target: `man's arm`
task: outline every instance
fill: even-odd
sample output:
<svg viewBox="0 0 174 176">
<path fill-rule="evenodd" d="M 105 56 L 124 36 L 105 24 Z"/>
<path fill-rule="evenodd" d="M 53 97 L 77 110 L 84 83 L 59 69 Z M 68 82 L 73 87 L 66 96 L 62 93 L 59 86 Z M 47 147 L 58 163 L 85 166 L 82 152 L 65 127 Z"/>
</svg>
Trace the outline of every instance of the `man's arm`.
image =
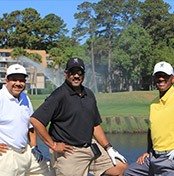
<svg viewBox="0 0 174 176">
<path fill-rule="evenodd" d="M 148 144 L 147 147 L 147 151 L 148 153 L 152 150 L 153 146 L 151 136 L 151 131 L 152 130 L 148 129 L 147 140 Z"/>
<path fill-rule="evenodd" d="M 52 149 L 53 149 L 54 143 L 54 142 L 48 133 L 48 132 L 45 126 L 39 121 L 35 118 L 33 117 L 31 117 L 30 120 L 31 124 L 32 124 L 39 135 L 46 145 Z"/>
<path fill-rule="evenodd" d="M 34 129 L 35 128 L 30 128 L 28 133 L 29 145 L 32 147 L 37 145 L 36 142 L 36 133 Z"/>
<path fill-rule="evenodd" d="M 72 153 L 73 149 L 73 147 L 66 144 L 62 142 L 54 142 L 48 132 L 45 126 L 39 121 L 35 118 L 33 117 L 32 116 L 30 121 L 36 130 L 36 131 L 39 135 L 46 145 L 54 151 L 56 151 L 60 153 L 63 153 L 63 155 L 65 151 L 66 152 Z"/>
<path fill-rule="evenodd" d="M 151 131 L 152 130 L 148 129 L 147 138 L 147 152 L 143 153 L 140 157 L 139 156 L 136 162 L 139 164 L 143 164 L 145 160 L 145 158 L 149 157 L 149 156 L 150 151 L 152 151 L 153 147 L 151 136 Z"/>
<path fill-rule="evenodd" d="M 42 153 L 39 149 L 37 145 L 37 140 L 36 133 L 34 129 L 35 128 L 30 128 L 29 131 L 28 135 L 30 147 L 31 147 L 31 151 L 32 153 L 35 157 L 38 162 L 42 161 L 44 157 Z"/>
<path fill-rule="evenodd" d="M 99 143 L 107 152 L 112 161 L 113 164 L 116 165 L 116 159 L 120 160 L 121 162 L 125 163 L 127 162 L 125 158 L 116 150 L 115 150 L 109 142 L 101 126 L 99 125 L 95 127 L 94 128 L 94 132 L 93 134 L 95 138 Z"/>
<path fill-rule="evenodd" d="M 109 142 L 101 126 L 99 125 L 97 126 L 95 126 L 94 129 L 93 135 L 95 139 L 99 142 L 99 143 L 104 149 L 109 143 Z"/>
</svg>

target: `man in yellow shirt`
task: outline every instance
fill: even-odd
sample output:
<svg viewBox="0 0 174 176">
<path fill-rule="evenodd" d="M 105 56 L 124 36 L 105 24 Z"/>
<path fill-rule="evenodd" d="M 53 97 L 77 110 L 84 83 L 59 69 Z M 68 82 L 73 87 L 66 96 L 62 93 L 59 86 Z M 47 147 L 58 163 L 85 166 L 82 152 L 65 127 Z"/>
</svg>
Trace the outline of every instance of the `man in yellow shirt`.
<svg viewBox="0 0 174 176">
<path fill-rule="evenodd" d="M 174 87 L 172 86 L 174 82 L 174 74 L 173 67 L 168 63 L 163 61 L 156 64 L 154 68 L 153 76 L 154 78 L 154 82 L 156 86 L 159 91 L 159 97 L 155 99 L 152 103 L 150 107 L 150 127 L 148 131 L 148 149 L 146 153 L 145 153 L 137 159 L 136 163 L 132 163 L 129 167 L 125 172 L 124 176 L 154 176 L 158 175 L 163 176 L 174 176 Z"/>
</svg>

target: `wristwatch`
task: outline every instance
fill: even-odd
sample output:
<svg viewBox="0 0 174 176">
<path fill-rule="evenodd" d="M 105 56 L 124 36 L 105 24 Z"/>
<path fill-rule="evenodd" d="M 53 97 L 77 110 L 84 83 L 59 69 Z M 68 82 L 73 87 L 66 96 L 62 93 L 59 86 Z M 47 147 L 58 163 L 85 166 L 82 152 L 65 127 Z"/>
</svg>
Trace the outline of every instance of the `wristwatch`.
<svg viewBox="0 0 174 176">
<path fill-rule="evenodd" d="M 103 147 L 105 150 L 106 151 L 113 146 L 109 143 Z"/>
</svg>

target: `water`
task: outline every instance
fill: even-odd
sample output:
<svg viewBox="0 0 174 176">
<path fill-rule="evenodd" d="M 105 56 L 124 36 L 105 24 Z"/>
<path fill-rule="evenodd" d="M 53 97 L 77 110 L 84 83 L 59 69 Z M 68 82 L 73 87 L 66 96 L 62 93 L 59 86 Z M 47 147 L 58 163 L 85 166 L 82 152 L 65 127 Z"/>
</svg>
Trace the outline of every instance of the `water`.
<svg viewBox="0 0 174 176">
<path fill-rule="evenodd" d="M 37 69 L 37 73 L 42 73 L 57 87 L 61 85 L 63 83 L 64 79 L 64 73 L 62 69 L 57 69 L 44 67 L 40 64 L 24 56 L 22 56 L 17 59 L 24 63 L 24 67 L 25 65 L 26 64 L 32 66 Z"/>
<path fill-rule="evenodd" d="M 130 163 L 135 162 L 138 157 L 143 153 L 146 151 L 147 147 L 147 134 L 107 134 L 108 138 L 113 146 L 117 150 L 122 154 L 123 154 L 128 161 L 128 163 Z"/>
<path fill-rule="evenodd" d="M 58 87 L 63 83 L 65 78 L 64 75 L 64 70 L 61 68 L 56 68 L 58 69 L 52 68 L 43 67 L 40 63 L 39 65 L 39 63 L 32 60 L 24 56 L 22 56 L 18 58 L 19 61 L 23 63 L 24 66 L 30 66 L 30 70 L 32 68 L 38 73 L 43 73 L 47 79 L 48 78 L 52 83 L 52 84 Z M 94 90 L 94 86 L 93 79 L 91 76 L 91 68 L 87 65 L 86 64 L 85 78 L 83 84 L 84 85 L 88 87 L 93 90 Z"/>
<path fill-rule="evenodd" d="M 130 163 L 135 162 L 138 157 L 139 156 L 144 152 L 146 151 L 147 142 L 146 138 L 147 134 L 107 134 L 107 136 L 110 142 L 116 150 L 118 150 L 121 154 L 125 156 L 125 157 L 128 161 L 128 163 Z M 39 139 L 38 140 L 39 147 L 42 152 L 47 159 L 49 159 L 49 154 L 47 146 Z"/>
</svg>

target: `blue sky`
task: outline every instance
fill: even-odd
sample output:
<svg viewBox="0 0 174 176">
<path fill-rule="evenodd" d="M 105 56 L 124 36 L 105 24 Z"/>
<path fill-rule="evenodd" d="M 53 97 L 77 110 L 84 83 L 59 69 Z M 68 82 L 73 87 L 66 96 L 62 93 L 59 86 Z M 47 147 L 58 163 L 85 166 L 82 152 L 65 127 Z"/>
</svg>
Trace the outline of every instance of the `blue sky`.
<svg viewBox="0 0 174 176">
<path fill-rule="evenodd" d="M 72 30 L 76 23 L 73 16 L 76 11 L 77 13 L 77 6 L 83 2 L 85 1 L 92 2 L 97 2 L 100 0 L 0 0 L 0 17 L 2 17 L 2 14 L 6 13 L 10 13 L 13 11 L 18 10 L 22 10 L 26 8 L 31 7 L 37 10 L 38 13 L 43 17 L 48 14 L 53 13 L 61 17 L 67 25 L 68 30 Z M 172 7 L 172 13 L 174 10 L 174 0 L 165 0 L 165 2 L 169 3 Z"/>
</svg>

